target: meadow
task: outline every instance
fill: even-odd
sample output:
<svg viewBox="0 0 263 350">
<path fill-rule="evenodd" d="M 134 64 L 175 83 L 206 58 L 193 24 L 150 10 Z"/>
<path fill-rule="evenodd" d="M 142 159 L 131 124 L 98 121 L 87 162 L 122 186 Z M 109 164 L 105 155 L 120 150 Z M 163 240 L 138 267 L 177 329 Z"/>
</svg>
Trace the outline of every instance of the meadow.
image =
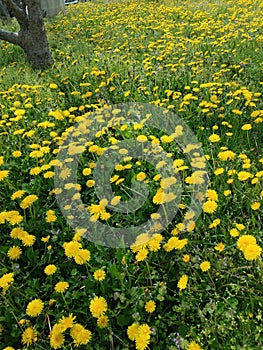
<svg viewBox="0 0 263 350">
<path fill-rule="evenodd" d="M 32 70 L 20 48 L 1 41 L 0 64 L 0 350 L 45 349 L 182 350 L 259 350 L 263 348 L 262 320 L 263 298 L 262 226 L 263 202 L 263 2 L 247 0 L 127 1 L 87 2 L 69 6 L 65 14 L 45 21 L 54 63 L 53 67 L 44 71 Z M 143 228 L 131 240 L 125 243 L 119 235 L 106 242 L 107 232 L 127 231 L 137 226 Z M 87 214 L 89 223 L 80 221 L 79 209 Z M 138 149 L 135 155 L 127 148 L 134 140 Z M 139 207 L 131 211 L 122 208 L 129 202 Z M 170 118 L 176 119 L 173 129 L 166 133 Z M 2 24 L 5 28 L 16 29 L 16 22 Z M 161 118 L 150 124 L 156 109 Z M 145 202 L 140 202 L 140 193 L 146 188 Z M 104 191 L 104 173 L 109 191 Z M 92 128 L 96 131 L 91 138 L 89 133 Z M 153 223 L 149 230 L 145 222 Z"/>
</svg>

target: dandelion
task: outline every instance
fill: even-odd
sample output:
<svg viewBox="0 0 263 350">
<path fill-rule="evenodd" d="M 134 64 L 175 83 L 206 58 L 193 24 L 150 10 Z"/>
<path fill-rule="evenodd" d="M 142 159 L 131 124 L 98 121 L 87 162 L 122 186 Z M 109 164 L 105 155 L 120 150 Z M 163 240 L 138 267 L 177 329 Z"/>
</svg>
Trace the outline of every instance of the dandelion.
<svg viewBox="0 0 263 350">
<path fill-rule="evenodd" d="M 18 158 L 22 155 L 21 151 L 14 151 L 13 150 L 12 155 L 14 158 Z"/>
<path fill-rule="evenodd" d="M 139 181 L 143 181 L 146 177 L 146 174 L 143 172 L 141 172 L 136 175 L 136 179 Z"/>
<path fill-rule="evenodd" d="M 210 262 L 206 261 L 205 261 L 201 263 L 200 266 L 201 270 L 204 272 L 208 271 L 210 268 L 211 267 Z"/>
<path fill-rule="evenodd" d="M 107 311 L 107 304 L 106 300 L 102 297 L 98 297 L 96 296 L 91 300 L 89 309 L 93 317 L 99 318 L 101 316 Z"/>
<path fill-rule="evenodd" d="M 164 193 L 163 189 L 160 188 L 160 190 L 159 188 L 153 198 L 153 203 L 156 204 L 163 204 L 164 202 Z"/>
<path fill-rule="evenodd" d="M 179 280 L 177 284 L 177 288 L 178 287 L 180 291 L 185 289 L 187 285 L 188 280 L 188 276 L 186 275 L 182 275 Z"/>
<path fill-rule="evenodd" d="M 229 197 L 227 196 L 231 195 L 232 191 L 231 193 L 231 190 L 226 190 L 223 192 L 224 196 Z"/>
<path fill-rule="evenodd" d="M 37 341 L 37 334 L 36 330 L 33 327 L 29 327 L 25 329 L 22 334 L 22 343 L 27 346 L 29 346 L 33 344 L 33 343 Z"/>
<path fill-rule="evenodd" d="M 188 263 L 190 260 L 190 255 L 188 254 L 186 254 L 184 255 L 182 260 L 186 263 Z"/>
<path fill-rule="evenodd" d="M 260 257 L 260 256 L 262 252 L 262 248 L 257 244 L 248 244 L 243 250 L 244 255 L 245 259 L 251 261 L 249 260 L 254 260 Z"/>
<path fill-rule="evenodd" d="M 64 343 L 65 339 L 64 340 L 64 335 L 62 334 L 62 330 L 61 325 L 57 324 L 55 324 L 52 329 L 50 333 L 50 343 L 51 347 L 55 349 L 59 349 Z"/>
<path fill-rule="evenodd" d="M 215 246 L 215 250 L 220 251 L 218 252 L 222 252 L 225 248 L 225 245 L 221 242 L 219 243 Z"/>
<path fill-rule="evenodd" d="M 55 214 L 55 211 L 53 210 L 48 210 L 46 213 L 46 222 L 49 223 L 54 222 L 58 219 L 57 218 Z"/>
<path fill-rule="evenodd" d="M 70 241 L 72 242 L 65 242 L 63 245 L 64 250 L 67 257 L 71 258 L 77 255 L 81 247 L 82 247 L 80 243 L 75 241 Z"/>
<path fill-rule="evenodd" d="M 250 177 L 251 179 L 251 173 L 244 171 L 242 171 L 237 174 L 238 175 L 238 179 L 241 181 L 245 181 L 249 179 Z"/>
<path fill-rule="evenodd" d="M 156 307 L 156 305 L 154 301 L 153 300 L 149 300 L 151 301 L 146 302 L 145 306 L 145 310 L 149 313 L 155 312 L 154 311 Z"/>
<path fill-rule="evenodd" d="M 218 168 L 214 170 L 214 174 L 217 176 L 223 174 L 225 170 L 224 168 Z"/>
<path fill-rule="evenodd" d="M 49 87 L 52 89 L 57 89 L 58 87 L 58 85 L 54 83 L 50 83 Z"/>
<path fill-rule="evenodd" d="M 218 218 L 216 219 L 212 220 L 214 221 L 209 225 L 209 228 L 214 228 L 218 226 L 220 224 L 221 220 Z"/>
<path fill-rule="evenodd" d="M 20 190 L 15 192 L 14 192 L 11 197 L 11 200 L 19 199 L 20 198 L 24 195 L 25 191 L 24 190 Z"/>
<path fill-rule="evenodd" d="M 236 154 L 233 152 L 229 150 L 224 151 L 218 153 L 218 158 L 222 161 L 233 160 L 235 158 Z"/>
<path fill-rule="evenodd" d="M 7 253 L 8 257 L 12 260 L 16 260 L 19 259 L 22 253 L 22 252 L 21 248 L 17 246 L 14 246 L 10 248 L 9 249 Z"/>
<path fill-rule="evenodd" d="M 108 316 L 104 315 L 100 316 L 97 320 L 97 324 L 99 328 L 103 328 L 107 327 L 109 321 Z"/>
<path fill-rule="evenodd" d="M 84 168 L 86 169 L 83 169 L 82 173 L 85 177 L 86 176 L 90 175 L 92 170 L 89 168 Z"/>
<path fill-rule="evenodd" d="M 217 203 L 213 200 L 210 200 L 206 201 L 203 205 L 203 210 L 206 214 L 207 213 L 211 214 L 215 212 L 217 208 Z"/>
<path fill-rule="evenodd" d="M 208 189 L 206 193 L 207 198 L 212 201 L 218 201 L 218 195 L 216 191 L 211 189 Z"/>
<path fill-rule="evenodd" d="M 90 188 L 93 187 L 94 187 L 95 183 L 95 181 L 93 180 L 89 180 L 86 182 L 86 186 Z"/>
<path fill-rule="evenodd" d="M 96 270 L 93 275 L 95 280 L 99 281 L 103 281 L 105 278 L 106 274 L 104 270 L 100 269 L 98 270 Z"/>
<path fill-rule="evenodd" d="M 253 202 L 251 205 L 251 209 L 254 210 L 258 210 L 259 209 L 261 205 L 260 202 Z"/>
<path fill-rule="evenodd" d="M 26 313 L 28 316 L 35 317 L 41 314 L 43 310 L 44 306 L 44 304 L 41 299 L 35 299 L 28 303 L 26 310 Z"/>
<path fill-rule="evenodd" d="M 151 331 L 150 327 L 146 324 L 143 324 L 139 326 L 137 335 L 136 335 L 135 339 L 136 349 L 138 350 L 142 350 L 146 349 L 150 342 L 150 337 Z"/>
<path fill-rule="evenodd" d="M 160 183 L 161 188 L 163 189 L 167 189 L 176 183 L 177 181 L 175 177 L 169 177 L 167 178 L 163 178 Z"/>
<path fill-rule="evenodd" d="M 4 289 L 3 290 L 3 294 L 7 293 L 6 292 L 12 284 L 14 281 L 14 273 L 7 273 L 3 275 L 0 279 L 0 288 Z"/>
<path fill-rule="evenodd" d="M 221 141 L 220 140 L 220 136 L 216 134 L 212 134 L 212 136 L 211 134 L 209 138 L 210 142 L 212 142 L 213 143 Z"/>
<path fill-rule="evenodd" d="M 235 237 L 239 236 L 239 232 L 238 229 L 234 228 L 233 227 L 230 231 L 230 235 L 233 237 Z"/>
<path fill-rule="evenodd" d="M 237 241 L 237 245 L 240 250 L 244 252 L 245 248 L 249 245 L 256 245 L 257 241 L 256 243 L 256 238 L 254 236 L 250 235 L 242 235 Z"/>
<path fill-rule="evenodd" d="M 120 203 L 121 197 L 122 196 L 117 196 L 113 197 L 110 203 L 110 204 L 114 206 L 118 205 L 119 201 Z"/>
<path fill-rule="evenodd" d="M 68 329 L 73 327 L 74 323 L 74 321 L 76 318 L 76 316 L 72 316 L 74 315 L 70 313 L 69 316 L 65 317 L 66 316 L 62 316 L 61 320 L 60 318 L 58 325 L 59 324 L 61 331 L 62 332 L 63 332 Z"/>
<path fill-rule="evenodd" d="M 70 330 L 70 334 L 73 339 L 75 345 L 77 346 L 82 345 L 86 345 L 91 340 L 92 334 L 89 330 L 86 329 L 81 325 L 77 323 L 73 325 L 73 326 Z"/>
<path fill-rule="evenodd" d="M 240 224 L 236 223 L 235 225 L 238 230 L 241 231 L 245 229 L 245 226 L 242 224 Z"/>
<path fill-rule="evenodd" d="M 127 332 L 128 338 L 133 341 L 135 340 L 137 333 L 138 335 L 139 324 L 135 323 L 134 323 L 128 327 Z"/>
<path fill-rule="evenodd" d="M 252 125 L 250 124 L 245 124 L 240 128 L 244 131 L 247 131 L 251 129 L 252 129 Z"/>
<path fill-rule="evenodd" d="M 137 262 L 139 262 L 145 260 L 148 254 L 148 250 L 146 248 L 142 248 L 142 250 L 141 248 L 137 254 L 136 254 L 135 258 Z"/>
<path fill-rule="evenodd" d="M 147 141 L 148 139 L 146 135 L 138 135 L 137 137 L 137 141 L 143 143 Z"/>
<path fill-rule="evenodd" d="M 58 293 L 63 293 L 68 289 L 69 285 L 67 282 L 62 281 L 57 283 L 56 284 L 54 290 Z"/>
<path fill-rule="evenodd" d="M 38 200 L 38 196 L 34 195 L 28 195 L 28 196 L 24 198 L 20 204 L 20 207 L 23 209 L 25 209 L 29 207 L 37 200 Z"/>
<path fill-rule="evenodd" d="M 10 171 L 8 170 L 0 170 L 0 181 L 2 181 L 6 178 L 8 177 Z"/>
<path fill-rule="evenodd" d="M 44 270 L 44 273 L 49 276 L 54 274 L 55 273 L 57 269 L 55 265 L 51 264 L 50 264 L 46 266 Z"/>
<path fill-rule="evenodd" d="M 34 235 L 28 234 L 27 233 L 25 234 L 21 237 L 22 242 L 24 246 L 31 247 L 34 243 L 36 239 L 36 237 Z"/>
<path fill-rule="evenodd" d="M 187 350 L 202 350 L 202 349 L 195 341 L 191 341 L 188 345 L 186 349 Z"/>
</svg>

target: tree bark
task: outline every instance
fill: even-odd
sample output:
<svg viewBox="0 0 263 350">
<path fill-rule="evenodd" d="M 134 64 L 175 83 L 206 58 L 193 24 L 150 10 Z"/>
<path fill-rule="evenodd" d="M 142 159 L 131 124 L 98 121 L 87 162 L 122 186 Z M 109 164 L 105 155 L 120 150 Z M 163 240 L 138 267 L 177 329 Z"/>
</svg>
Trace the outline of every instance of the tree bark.
<svg viewBox="0 0 263 350">
<path fill-rule="evenodd" d="M 9 10 L 11 10 L 20 25 L 20 29 L 18 33 L 8 32 L 0 29 L 0 41 L 1 39 L 20 46 L 24 51 L 29 61 L 33 68 L 44 69 L 50 67 L 53 62 L 48 42 L 44 25 L 44 14 L 41 8 L 40 0 L 3 0 Z"/>
<path fill-rule="evenodd" d="M 2 1 L 3 0 L 0 0 L 0 19 L 4 19 L 5 20 L 10 19 L 10 14 L 7 7 L 6 6 Z"/>
</svg>

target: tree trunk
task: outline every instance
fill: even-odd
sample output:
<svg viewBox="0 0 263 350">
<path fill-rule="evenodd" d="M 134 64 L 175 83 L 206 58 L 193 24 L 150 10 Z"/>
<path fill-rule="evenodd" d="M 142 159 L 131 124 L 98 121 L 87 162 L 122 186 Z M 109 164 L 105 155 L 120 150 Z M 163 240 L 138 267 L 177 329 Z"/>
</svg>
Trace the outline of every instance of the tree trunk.
<svg viewBox="0 0 263 350">
<path fill-rule="evenodd" d="M 19 6 L 17 0 L 4 0 L 5 3 L 15 16 L 20 26 L 19 32 L 17 33 L 8 32 L 0 29 L 0 39 L 7 41 L 20 46 L 24 51 L 29 61 L 33 68 L 41 69 L 50 67 L 53 62 L 48 42 L 44 25 L 44 14 L 41 8 L 40 0 L 23 0 L 19 2 Z"/>
<path fill-rule="evenodd" d="M 7 7 L 2 1 L 3 0 L 0 0 L 0 19 L 5 19 L 3 20 L 10 19 L 10 14 Z"/>
<path fill-rule="evenodd" d="M 36 1 L 32 1 L 31 5 L 28 8 L 28 23 L 21 25 L 19 33 L 20 39 L 20 45 L 25 52 L 29 61 L 34 68 L 45 68 L 52 65 L 53 61 L 51 55 L 44 25 L 43 12 L 40 6 L 40 2 Z"/>
</svg>

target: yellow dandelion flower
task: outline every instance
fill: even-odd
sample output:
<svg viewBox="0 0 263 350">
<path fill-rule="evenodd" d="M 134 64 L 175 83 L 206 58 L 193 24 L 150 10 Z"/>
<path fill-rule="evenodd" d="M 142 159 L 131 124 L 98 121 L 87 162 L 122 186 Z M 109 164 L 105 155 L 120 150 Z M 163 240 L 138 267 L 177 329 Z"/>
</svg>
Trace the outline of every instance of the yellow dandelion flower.
<svg viewBox="0 0 263 350">
<path fill-rule="evenodd" d="M 251 260 L 255 260 L 255 259 L 259 258 L 262 252 L 262 248 L 257 244 L 248 244 L 244 249 L 243 251 L 245 259 L 249 261 Z"/>
<path fill-rule="evenodd" d="M 139 324 L 135 323 L 134 323 L 128 327 L 127 332 L 128 338 L 133 341 L 135 340 L 137 333 L 138 335 Z"/>
<path fill-rule="evenodd" d="M 54 290 L 58 293 L 63 293 L 68 289 L 69 285 L 67 282 L 61 281 L 57 283 L 56 284 Z"/>
<path fill-rule="evenodd" d="M 213 200 L 210 200 L 206 201 L 203 205 L 203 210 L 206 214 L 207 213 L 211 214 L 215 212 L 217 208 L 217 203 Z"/>
<path fill-rule="evenodd" d="M 239 232 L 236 228 L 232 228 L 230 231 L 230 235 L 233 237 L 235 237 L 239 236 Z"/>
<path fill-rule="evenodd" d="M 38 196 L 34 195 L 28 195 L 28 196 L 24 198 L 20 204 L 20 207 L 23 209 L 25 209 L 29 207 L 37 200 L 38 200 Z"/>
<path fill-rule="evenodd" d="M 221 242 L 219 243 L 215 246 L 215 250 L 220 251 L 218 252 L 222 252 L 225 248 L 225 245 Z"/>
<path fill-rule="evenodd" d="M 61 327 L 59 324 L 55 324 L 52 329 L 50 333 L 50 343 L 51 347 L 55 349 L 59 349 L 64 343 L 65 339 L 64 340 L 64 335 L 62 334 Z"/>
<path fill-rule="evenodd" d="M 244 171 L 242 171 L 237 174 L 238 175 L 238 179 L 241 181 L 245 181 L 252 177 L 251 173 Z"/>
<path fill-rule="evenodd" d="M 7 176 L 8 178 L 8 175 L 10 171 L 8 170 L 0 170 L 0 181 L 4 180 Z"/>
<path fill-rule="evenodd" d="M 92 336 L 92 334 L 89 330 L 85 329 L 82 325 L 76 323 L 73 326 L 70 330 L 70 334 L 73 339 L 75 345 L 77 346 L 82 345 L 87 345 L 90 340 Z"/>
<path fill-rule="evenodd" d="M 69 242 L 65 242 L 63 245 L 64 250 L 67 257 L 71 258 L 77 255 L 79 251 L 82 246 L 79 242 L 73 241 Z"/>
<path fill-rule="evenodd" d="M 209 228 L 214 228 L 218 226 L 220 224 L 221 220 L 218 218 L 214 220 L 213 221 L 209 226 Z"/>
<path fill-rule="evenodd" d="M 33 344 L 33 343 L 37 341 L 37 334 L 36 330 L 32 327 L 29 327 L 23 331 L 22 336 L 22 343 L 27 346 L 29 346 Z"/>
<path fill-rule="evenodd" d="M 206 197 L 210 200 L 214 201 L 218 201 L 218 195 L 216 191 L 211 189 L 208 189 L 206 193 Z"/>
<path fill-rule="evenodd" d="M 60 318 L 58 325 L 59 324 L 61 328 L 61 332 L 63 332 L 68 329 L 73 327 L 74 323 L 74 321 L 76 318 L 76 316 L 72 316 L 74 315 L 70 313 L 69 316 L 65 317 L 66 316 L 62 316 L 61 320 Z"/>
<path fill-rule="evenodd" d="M 185 254 L 183 257 L 183 261 L 186 263 L 188 263 L 190 260 L 190 255 L 189 254 Z"/>
<path fill-rule="evenodd" d="M 146 248 L 142 248 L 142 250 L 141 248 L 137 254 L 136 254 L 135 258 L 137 262 L 139 262 L 145 260 L 148 254 L 148 250 Z"/>
<path fill-rule="evenodd" d="M 44 270 L 44 273 L 49 276 L 54 274 L 56 272 L 57 268 L 54 264 L 50 264 L 46 266 Z"/>
<path fill-rule="evenodd" d="M 28 303 L 26 310 L 26 314 L 31 317 L 35 317 L 41 314 L 43 310 L 44 306 L 44 304 L 41 299 L 35 299 Z"/>
<path fill-rule="evenodd" d="M 245 124 L 240 128 L 244 131 L 247 131 L 251 129 L 252 129 L 252 125 L 250 124 Z"/>
<path fill-rule="evenodd" d="M 100 316 L 97 320 L 97 324 L 99 328 L 103 328 L 107 327 L 109 321 L 108 316 L 104 315 Z"/>
<path fill-rule="evenodd" d="M 143 181 L 146 177 L 146 174 L 143 172 L 141 172 L 136 175 L 136 179 L 139 181 Z"/>
<path fill-rule="evenodd" d="M 18 158 L 22 155 L 21 151 L 14 151 L 13 150 L 12 155 L 14 158 Z"/>
<path fill-rule="evenodd" d="M 91 300 L 89 308 L 91 313 L 93 317 L 98 318 L 104 314 L 107 310 L 108 306 L 106 300 L 102 297 L 98 297 L 96 296 Z"/>
<path fill-rule="evenodd" d="M 205 261 L 201 263 L 200 266 L 201 270 L 204 272 L 208 271 L 210 268 L 211 267 L 210 262 L 206 261 Z"/>
<path fill-rule="evenodd" d="M 210 142 L 212 142 L 213 143 L 221 141 L 220 140 L 220 136 L 216 134 L 212 134 L 212 136 L 211 134 L 209 138 Z"/>
<path fill-rule="evenodd" d="M 137 137 L 137 141 L 143 143 L 147 141 L 148 139 L 146 135 L 138 135 Z"/>
<path fill-rule="evenodd" d="M 187 275 L 182 275 L 179 280 L 177 284 L 177 288 L 178 287 L 180 291 L 185 289 L 187 287 L 188 277 Z"/>
<path fill-rule="evenodd" d="M 103 281 L 105 278 L 106 274 L 104 270 L 100 269 L 98 270 L 96 270 L 93 275 L 95 280 L 99 281 Z"/>
<path fill-rule="evenodd" d="M 79 265 L 83 265 L 84 264 L 88 261 L 90 260 L 91 254 L 90 256 L 90 251 L 86 249 L 79 249 L 77 254 L 74 257 L 75 262 Z"/>
<path fill-rule="evenodd" d="M 202 350 L 202 349 L 195 341 L 191 341 L 188 345 L 186 349 L 187 350 Z"/>
<path fill-rule="evenodd" d="M 237 245 L 240 250 L 244 252 L 245 248 L 249 245 L 255 245 L 257 244 L 256 239 L 254 236 L 250 235 L 242 235 L 237 241 Z"/>
<path fill-rule="evenodd" d="M 154 301 L 152 300 L 148 300 L 150 301 L 146 302 L 145 306 L 145 310 L 149 313 L 155 312 L 153 311 L 156 309 L 156 305 Z"/>
<path fill-rule="evenodd" d="M 22 253 L 22 252 L 21 248 L 17 246 L 14 246 L 10 248 L 9 249 L 7 253 L 8 257 L 12 260 L 16 260 L 19 259 Z"/>
<path fill-rule="evenodd" d="M 217 176 L 223 174 L 225 170 L 224 168 L 218 168 L 214 170 L 214 174 Z"/>
<path fill-rule="evenodd" d="M 259 209 L 261 205 L 260 202 L 253 202 L 251 205 L 251 209 L 254 210 L 258 210 Z"/>
<path fill-rule="evenodd" d="M 36 239 L 36 237 L 34 235 L 28 234 L 27 233 L 25 234 L 21 237 L 22 242 L 24 246 L 31 247 L 34 243 Z"/>
</svg>

